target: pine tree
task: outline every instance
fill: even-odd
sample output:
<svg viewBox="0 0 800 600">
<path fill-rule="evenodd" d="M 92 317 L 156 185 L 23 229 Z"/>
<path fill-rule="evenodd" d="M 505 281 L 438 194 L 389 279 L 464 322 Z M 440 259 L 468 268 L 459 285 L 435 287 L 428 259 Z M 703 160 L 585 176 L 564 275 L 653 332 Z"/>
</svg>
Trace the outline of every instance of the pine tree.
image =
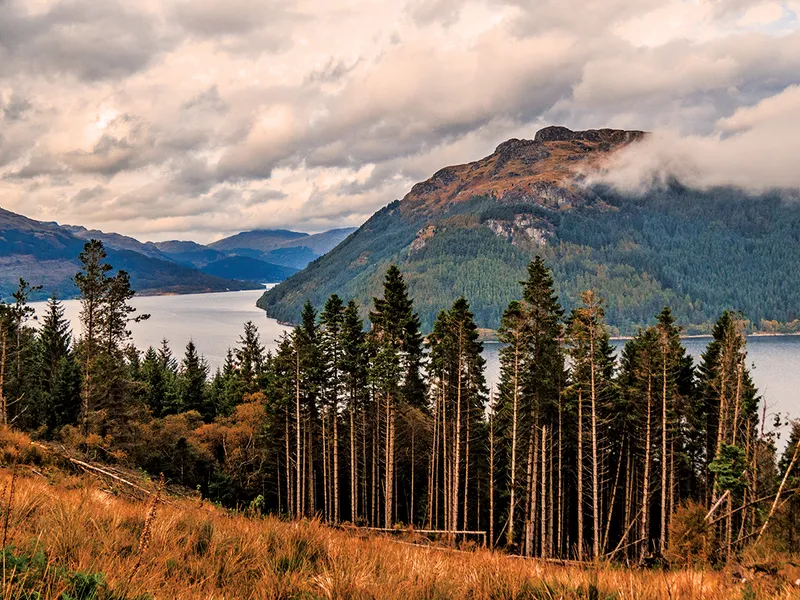
<svg viewBox="0 0 800 600">
<path fill-rule="evenodd" d="M 207 401 L 207 388 L 208 366 L 204 359 L 198 355 L 194 342 L 189 340 L 179 373 L 179 386 L 181 393 L 181 405 L 182 411 L 195 411 L 201 414 L 206 421 L 210 421 L 213 417 L 213 411 Z"/>
<path fill-rule="evenodd" d="M 753 495 L 753 479 L 748 468 L 759 445 L 756 439 L 759 398 L 746 365 L 746 347 L 741 316 L 726 310 L 714 326 L 713 339 L 702 356 L 698 371 L 698 385 L 701 402 L 697 403 L 699 418 L 705 421 L 707 457 L 706 468 L 708 486 L 705 493 L 710 507 L 725 495 L 725 508 L 729 514 L 721 524 L 720 538 L 725 540 L 723 549 L 728 560 L 732 557 L 736 543 L 733 537 L 734 528 L 746 519 L 746 514 L 731 515 L 736 503 L 746 510 L 748 498 Z"/>
<path fill-rule="evenodd" d="M 367 373 L 368 361 L 366 340 L 357 304 L 351 300 L 344 309 L 341 332 L 342 360 L 342 374 L 347 401 L 347 413 L 349 420 L 348 431 L 349 435 L 350 507 L 350 520 L 355 523 L 359 518 L 358 503 L 358 491 L 360 481 L 357 442 L 357 430 L 358 416 L 363 414 L 367 387 Z"/>
<path fill-rule="evenodd" d="M 526 322 L 524 307 L 520 302 L 512 301 L 503 315 L 499 331 L 499 338 L 505 345 L 500 352 L 501 378 L 499 383 L 498 416 L 498 429 L 505 438 L 508 446 L 508 524 L 506 538 L 507 545 L 513 547 L 516 542 L 516 518 L 519 460 L 520 424 L 524 390 L 524 362 L 528 346 Z"/>
<path fill-rule="evenodd" d="M 53 296 L 48 302 L 38 336 L 38 374 L 41 391 L 41 400 L 38 418 L 47 425 L 50 433 L 57 431 L 61 426 L 77 422 L 80 406 L 78 402 L 80 385 L 79 372 L 72 349 L 72 335 L 69 321 L 64 317 L 64 305 Z"/>
<path fill-rule="evenodd" d="M 429 340 L 431 348 L 431 369 L 438 381 L 434 393 L 434 402 L 439 398 L 438 408 L 442 415 L 451 414 L 450 430 L 444 433 L 452 442 L 447 446 L 443 446 L 443 464 L 449 465 L 449 485 L 444 489 L 445 509 L 449 529 L 467 528 L 469 517 L 470 479 L 470 443 L 478 434 L 477 424 L 481 420 L 485 406 L 487 392 L 484 374 L 485 361 L 481 355 L 482 343 L 478 341 L 478 331 L 467 301 L 463 297 L 456 300 L 450 310 L 441 312 L 434 325 L 434 331 Z"/>
<path fill-rule="evenodd" d="M 261 379 L 264 373 L 264 365 L 265 359 L 264 348 L 261 344 L 257 327 L 251 320 L 244 324 L 244 331 L 239 340 L 239 346 L 235 353 L 238 374 L 244 393 L 253 393 L 259 390 L 263 383 Z"/>
<path fill-rule="evenodd" d="M 83 382 L 81 416 L 84 434 L 88 433 L 89 417 L 90 411 L 94 409 L 95 391 L 95 379 L 93 375 L 93 366 L 101 349 L 102 324 L 101 319 L 102 304 L 108 291 L 109 285 L 107 274 L 113 267 L 104 262 L 107 256 L 101 241 L 93 239 L 86 243 L 79 257 L 82 267 L 74 279 L 80 293 L 82 308 L 80 316 L 83 326 L 83 335 L 81 339 L 81 349 L 83 373 Z"/>
<path fill-rule="evenodd" d="M 582 296 L 582 306 L 574 309 L 569 321 L 567 335 L 568 347 L 573 366 L 572 387 L 577 392 L 578 412 L 582 416 L 585 401 L 589 402 L 589 427 L 591 491 L 592 557 L 596 559 L 600 556 L 601 538 L 601 516 L 600 512 L 601 488 L 601 464 L 604 460 L 606 440 L 601 439 L 602 408 L 612 384 L 613 360 L 608 333 L 605 326 L 602 301 L 588 290 Z M 580 457 L 577 466 L 579 476 L 578 505 L 579 520 L 583 513 L 582 500 L 583 494 L 580 475 L 585 467 Z M 582 440 L 584 427 L 581 416 L 578 423 L 579 447 L 579 457 L 583 452 Z M 578 541 L 578 555 L 580 560 L 583 552 L 582 544 L 583 532 L 579 523 Z"/>
<path fill-rule="evenodd" d="M 385 472 L 384 525 L 389 528 L 394 520 L 395 472 L 395 442 L 397 410 L 407 404 L 414 407 L 424 407 L 424 388 L 421 372 L 423 352 L 419 318 L 413 311 L 413 302 L 409 297 L 406 285 L 398 268 L 393 264 L 387 271 L 384 283 L 384 298 L 374 298 L 374 309 L 370 314 L 372 343 L 375 349 L 375 355 L 371 369 L 370 377 L 385 407 L 385 435 L 384 456 Z"/>
<path fill-rule="evenodd" d="M 331 475 L 329 485 L 325 487 L 330 489 L 328 501 L 330 505 L 330 518 L 337 523 L 341 520 L 340 495 L 339 435 L 340 403 L 345 399 L 345 355 L 343 335 L 345 308 L 340 298 L 334 294 L 328 300 L 320 317 L 320 347 L 323 358 L 322 395 L 326 412 L 323 417 L 330 425 L 332 440 L 326 446 L 330 448 Z"/>
</svg>

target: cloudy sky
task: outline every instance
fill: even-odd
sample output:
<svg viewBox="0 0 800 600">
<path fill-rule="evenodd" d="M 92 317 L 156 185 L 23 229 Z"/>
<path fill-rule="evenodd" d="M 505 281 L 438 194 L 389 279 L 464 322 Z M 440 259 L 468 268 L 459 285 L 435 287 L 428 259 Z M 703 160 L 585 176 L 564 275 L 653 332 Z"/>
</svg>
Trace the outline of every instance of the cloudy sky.
<svg viewBox="0 0 800 600">
<path fill-rule="evenodd" d="M 279 226 L 311 231 L 362 223 L 370 214 L 443 166 L 481 158 L 509 137 L 529 137 L 543 125 L 636 128 L 659 132 L 642 152 L 622 157 L 612 178 L 627 186 L 654 170 L 671 169 L 703 186 L 729 182 L 751 188 L 800 185 L 800 0 L 781 2 L 738 0 L 313 0 L 0 0 L 0 206 L 39 219 L 79 224 L 153 240 L 178 238 L 209 241 L 238 230 Z"/>
</svg>

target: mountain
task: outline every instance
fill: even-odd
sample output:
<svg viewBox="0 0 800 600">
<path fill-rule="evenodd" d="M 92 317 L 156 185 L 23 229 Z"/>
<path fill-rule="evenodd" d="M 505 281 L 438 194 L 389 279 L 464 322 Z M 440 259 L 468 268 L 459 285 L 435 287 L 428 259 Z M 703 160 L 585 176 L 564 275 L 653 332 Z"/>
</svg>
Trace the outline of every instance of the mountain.
<svg viewBox="0 0 800 600">
<path fill-rule="evenodd" d="M 505 306 L 519 295 L 519 285 L 530 257 L 540 253 L 553 268 L 557 291 L 567 310 L 575 306 L 582 291 L 591 288 L 606 299 L 606 314 L 615 332 L 632 333 L 668 304 L 690 332 L 704 332 L 724 308 L 741 309 L 757 328 L 772 320 L 800 327 L 800 216 L 800 202 L 778 191 L 753 197 L 733 188 L 694 190 L 673 182 L 640 195 L 626 195 L 606 187 L 585 185 L 586 174 L 603 167 L 612 153 L 643 138 L 645 132 L 605 129 L 574 132 L 564 127 L 548 127 L 538 132 L 533 140 L 512 139 L 500 145 L 490 156 L 468 164 L 444 168 L 377 213 L 332 251 L 263 295 L 257 304 L 280 321 L 296 322 L 306 298 L 320 307 L 331 293 L 358 300 L 365 308 L 379 292 L 383 273 L 392 262 L 401 266 L 424 326 L 429 329 L 437 313 L 462 294 L 468 298 L 480 326 L 496 329 Z"/>
<path fill-rule="evenodd" d="M 207 274 L 225 278 L 246 281 L 257 281 L 265 283 L 279 282 L 296 273 L 298 269 L 273 264 L 249 257 L 239 256 L 229 256 L 202 267 L 201 271 Z"/>
<path fill-rule="evenodd" d="M 77 290 L 71 280 L 80 267 L 78 256 L 86 242 L 82 236 L 91 233 L 82 228 L 63 227 L 55 223 L 39 222 L 0 208 L 0 297 L 7 300 L 15 289 L 21 276 L 34 285 L 42 285 L 42 290 L 35 296 L 44 297 L 54 293 L 63 298 L 75 295 Z M 102 234 L 106 241 L 108 261 L 114 268 L 129 271 L 133 288 L 143 294 L 170 293 L 188 293 L 248 289 L 259 289 L 258 283 L 236 281 L 206 274 L 161 258 L 130 249 L 141 243 L 135 240 L 114 234 Z"/>
<path fill-rule="evenodd" d="M 157 242 L 154 243 L 155 247 L 162 253 L 171 260 L 182 265 L 196 268 L 200 268 L 226 257 L 226 253 L 205 246 L 192 241 L 175 241 Z"/>
<path fill-rule="evenodd" d="M 297 232 L 279 229 L 275 230 L 257 230 L 242 232 L 207 245 L 214 249 L 227 252 L 242 249 L 246 249 L 257 250 L 261 252 L 265 252 L 279 247 L 286 242 L 295 242 L 299 239 L 310 237 L 308 233 Z"/>
<path fill-rule="evenodd" d="M 68 225 L 60 226 L 76 237 L 87 241 L 93 239 L 101 240 L 107 249 L 112 248 L 118 250 L 129 250 L 156 259 L 170 261 L 169 257 L 159 249 L 157 245 L 151 242 L 142 242 L 131 237 L 115 233 L 109 233 L 94 229 L 90 230 L 82 226 Z"/>
<path fill-rule="evenodd" d="M 311 262 L 330 251 L 357 229 L 355 228 L 342 228 L 315 234 L 311 234 L 286 230 L 258 230 L 243 232 L 210 244 L 210 248 L 231 255 L 246 256 L 267 262 L 296 269 L 302 269 Z"/>
</svg>

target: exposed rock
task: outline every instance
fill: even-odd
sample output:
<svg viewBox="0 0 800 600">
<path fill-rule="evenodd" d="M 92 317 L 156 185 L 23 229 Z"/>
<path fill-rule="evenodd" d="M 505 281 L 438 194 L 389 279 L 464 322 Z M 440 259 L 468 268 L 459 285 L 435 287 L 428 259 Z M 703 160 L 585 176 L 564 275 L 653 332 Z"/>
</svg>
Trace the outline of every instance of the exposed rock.
<svg viewBox="0 0 800 600">
<path fill-rule="evenodd" d="M 418 232 L 415 238 L 409 246 L 409 255 L 415 254 L 425 247 L 427 243 L 435 234 L 437 230 L 437 227 L 433 225 L 429 225 Z"/>
<path fill-rule="evenodd" d="M 608 129 L 573 131 L 564 127 L 554 126 L 541 129 L 533 140 L 511 139 L 498 145 L 494 153 L 480 160 L 464 165 L 456 165 L 439 170 L 428 180 L 415 185 L 400 204 L 400 210 L 406 214 L 418 212 L 433 213 L 453 204 L 468 201 L 475 196 L 488 196 L 503 201 L 528 202 L 555 208 L 579 206 L 592 200 L 578 181 L 592 170 L 602 168 L 610 153 L 645 136 L 645 132 Z"/>
<path fill-rule="evenodd" d="M 484 224 L 496 235 L 509 241 L 516 246 L 530 246 L 543 247 L 553 232 L 549 223 L 528 213 L 519 213 L 511 220 L 489 219 Z"/>
<path fill-rule="evenodd" d="M 549 126 L 538 131 L 534 138 L 534 142 L 568 142 L 577 140 L 581 140 L 603 144 L 601 149 L 606 151 L 610 148 L 610 144 L 618 145 L 641 139 L 647 133 L 637 130 L 620 130 L 607 128 L 596 130 L 574 131 L 562 126 Z"/>
</svg>

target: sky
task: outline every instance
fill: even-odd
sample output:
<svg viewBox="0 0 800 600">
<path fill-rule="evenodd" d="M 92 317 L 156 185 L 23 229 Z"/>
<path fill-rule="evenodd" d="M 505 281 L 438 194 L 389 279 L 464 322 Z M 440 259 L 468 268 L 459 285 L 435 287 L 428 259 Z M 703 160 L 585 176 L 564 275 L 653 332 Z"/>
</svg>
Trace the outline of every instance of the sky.
<svg viewBox="0 0 800 600">
<path fill-rule="evenodd" d="M 509 137 L 530 138 L 540 128 L 554 123 L 576 129 L 607 127 L 642 129 L 655 132 L 642 146 L 622 153 L 600 178 L 634 190 L 672 173 L 696 186 L 737 185 L 755 192 L 773 187 L 800 188 L 800 1 L 713 0 L 224 0 L 0 0 L 0 206 L 33 218 L 124 233 L 142 240 L 191 239 L 205 243 L 242 230 L 280 226 L 310 232 L 357 224 L 444 166 L 480 159 Z"/>
</svg>

